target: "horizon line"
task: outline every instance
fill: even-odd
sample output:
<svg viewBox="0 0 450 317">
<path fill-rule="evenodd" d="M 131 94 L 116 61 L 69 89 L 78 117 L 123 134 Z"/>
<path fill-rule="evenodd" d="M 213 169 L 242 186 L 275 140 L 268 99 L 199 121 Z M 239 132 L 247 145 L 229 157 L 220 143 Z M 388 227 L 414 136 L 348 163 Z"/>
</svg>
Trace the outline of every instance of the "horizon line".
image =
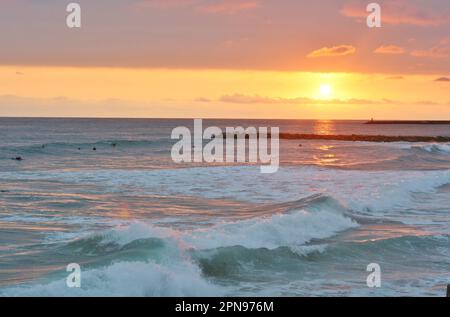
<svg viewBox="0 0 450 317">
<path fill-rule="evenodd" d="M 291 121 L 358 121 L 369 122 L 373 120 L 374 122 L 382 121 L 415 122 L 424 122 L 428 121 L 431 122 L 435 121 L 444 122 L 450 122 L 450 119 L 403 119 L 385 119 L 381 118 L 377 119 L 373 118 L 360 119 L 356 118 L 334 119 L 306 118 L 253 118 L 235 118 L 213 117 L 207 117 L 203 118 L 199 117 L 112 117 L 78 116 L 0 116 L 0 119 L 78 119 L 115 120 L 162 120 L 193 120 L 197 119 L 208 120 L 268 120 Z"/>
</svg>

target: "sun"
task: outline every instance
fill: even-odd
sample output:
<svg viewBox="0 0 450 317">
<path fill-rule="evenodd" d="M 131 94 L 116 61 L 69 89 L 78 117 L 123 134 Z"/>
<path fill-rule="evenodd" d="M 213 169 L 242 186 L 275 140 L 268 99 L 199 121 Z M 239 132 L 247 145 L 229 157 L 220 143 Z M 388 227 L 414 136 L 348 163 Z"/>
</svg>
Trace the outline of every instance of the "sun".
<svg viewBox="0 0 450 317">
<path fill-rule="evenodd" d="M 330 85 L 326 84 L 322 84 L 320 87 L 320 93 L 321 97 L 325 97 L 323 98 L 329 97 L 332 93 L 332 87 Z"/>
</svg>

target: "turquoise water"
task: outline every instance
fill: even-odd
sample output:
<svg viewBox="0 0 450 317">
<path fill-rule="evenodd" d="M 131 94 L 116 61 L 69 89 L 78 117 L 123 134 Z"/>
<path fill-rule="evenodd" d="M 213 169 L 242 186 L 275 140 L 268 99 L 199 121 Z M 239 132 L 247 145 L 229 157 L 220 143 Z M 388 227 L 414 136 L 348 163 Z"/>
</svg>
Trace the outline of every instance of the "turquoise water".
<svg viewBox="0 0 450 317">
<path fill-rule="evenodd" d="M 281 167 L 276 174 L 261 174 L 258 166 L 242 164 L 209 165 L 200 163 L 175 165 L 170 158 L 172 128 L 179 126 L 193 126 L 191 120 L 67 119 L 0 119 L 0 295 L 9 296 L 198 296 L 204 295 L 237 296 L 361 296 L 442 296 L 450 279 L 450 144 L 379 143 L 324 141 L 281 141 Z M 318 121 L 208 120 L 203 126 L 277 126 L 285 133 L 419 135 L 450 136 L 450 127 L 418 125 L 368 126 L 356 121 Z M 82 269 L 82 284 L 80 290 L 66 287 L 66 265 L 79 262 Z M 379 263 L 382 273 L 382 287 L 375 289 L 368 288 L 366 266 L 371 263 Z M 11 160 L 20 156 L 23 161 Z"/>
</svg>

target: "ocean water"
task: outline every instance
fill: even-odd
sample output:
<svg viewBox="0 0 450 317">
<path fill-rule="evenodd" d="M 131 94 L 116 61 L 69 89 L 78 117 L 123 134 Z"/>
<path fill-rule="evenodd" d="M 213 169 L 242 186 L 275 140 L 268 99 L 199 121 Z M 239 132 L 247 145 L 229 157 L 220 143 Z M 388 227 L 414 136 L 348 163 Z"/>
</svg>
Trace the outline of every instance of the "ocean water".
<svg viewBox="0 0 450 317">
<path fill-rule="evenodd" d="M 258 166 L 246 164 L 174 164 L 170 157 L 172 128 L 179 126 L 193 126 L 191 120 L 79 119 L 0 119 L 0 296 L 349 296 L 443 296 L 450 277 L 450 144 L 345 142 L 337 141 L 281 141 L 281 166 L 276 174 L 261 174 Z M 206 120 L 203 126 L 278 126 L 283 133 L 429 135 L 450 136 L 450 126 L 429 125 L 369 126 L 357 121 L 328 121 Z M 77 262 L 82 267 L 81 288 L 67 288 L 66 265 Z M 369 288 L 366 283 L 370 262 L 381 266 L 381 288 Z M 22 161 L 10 160 L 21 155 Z"/>
</svg>

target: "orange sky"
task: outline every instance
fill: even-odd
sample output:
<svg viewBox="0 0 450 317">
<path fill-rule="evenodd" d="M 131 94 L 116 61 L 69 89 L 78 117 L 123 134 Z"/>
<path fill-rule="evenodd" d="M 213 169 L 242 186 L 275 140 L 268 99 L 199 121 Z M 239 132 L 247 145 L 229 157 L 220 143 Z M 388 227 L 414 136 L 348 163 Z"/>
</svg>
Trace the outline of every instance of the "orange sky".
<svg viewBox="0 0 450 317">
<path fill-rule="evenodd" d="M 450 119 L 450 1 L 401 0 L 379 1 L 383 9 L 383 28 L 370 30 L 365 23 L 365 0 L 337 0 L 328 2 L 283 0 L 125 0 L 120 2 L 94 1 L 81 1 L 83 26 L 80 30 L 68 29 L 65 25 L 65 3 L 44 0 L 38 4 L 23 0 L 3 0 L 0 15 L 0 33 L 2 37 L 2 49 L 0 53 L 0 116 L 152 117 L 301 118 L 336 119 Z"/>
</svg>

